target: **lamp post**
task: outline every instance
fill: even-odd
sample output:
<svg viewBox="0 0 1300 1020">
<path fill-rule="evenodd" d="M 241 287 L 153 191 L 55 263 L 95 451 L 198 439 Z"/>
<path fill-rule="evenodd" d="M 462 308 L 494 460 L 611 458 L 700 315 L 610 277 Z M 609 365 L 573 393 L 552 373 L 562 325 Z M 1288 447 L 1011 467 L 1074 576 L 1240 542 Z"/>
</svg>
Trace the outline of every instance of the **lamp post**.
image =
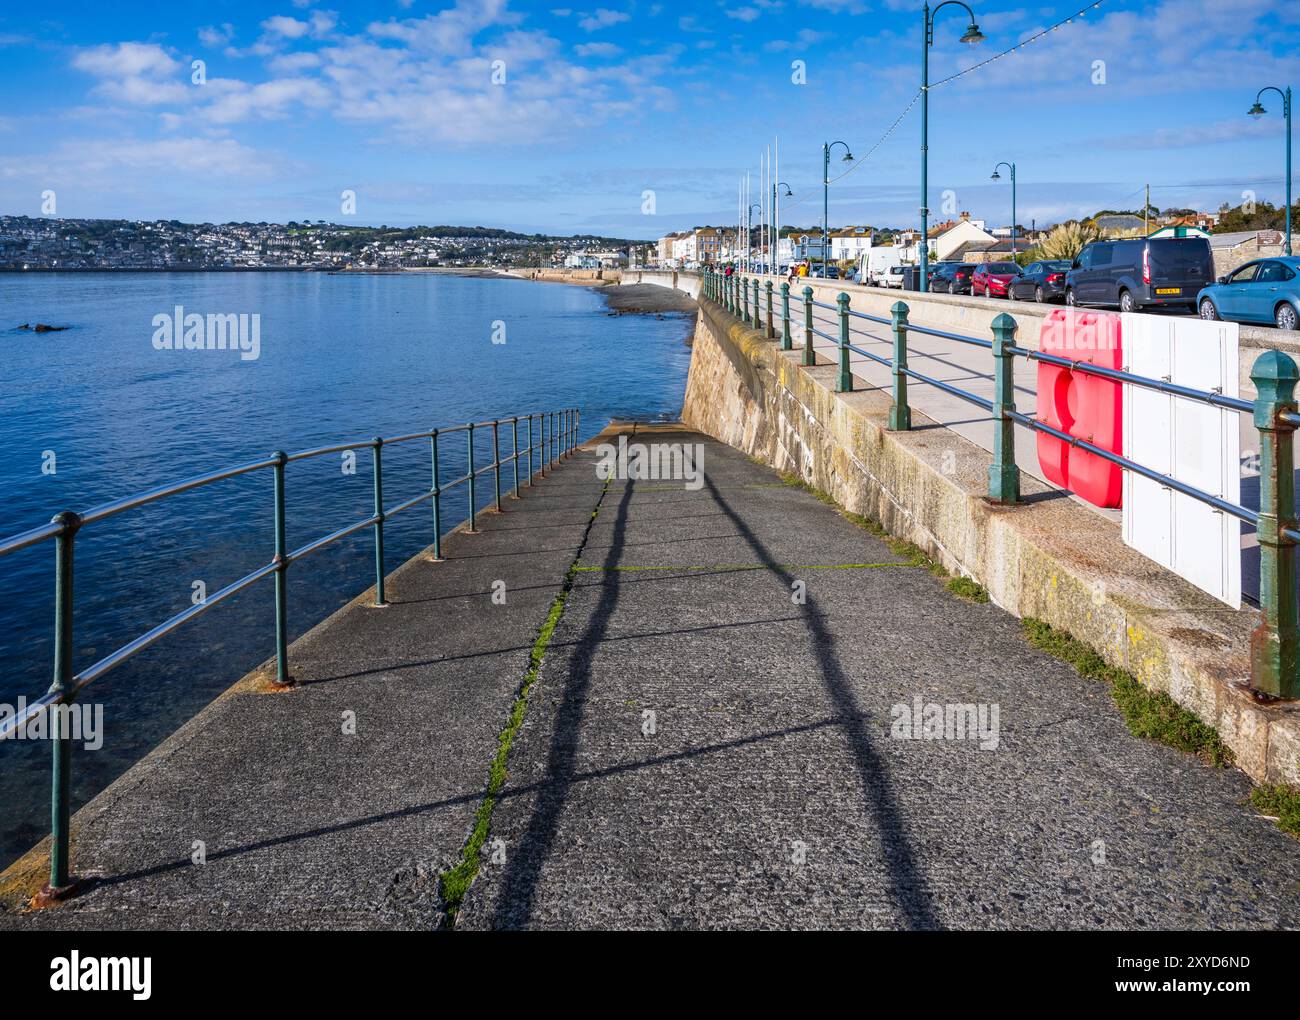
<svg viewBox="0 0 1300 1020">
<path fill-rule="evenodd" d="M 928 119 L 928 60 L 929 50 L 933 44 L 933 26 L 935 17 L 941 9 L 951 4 L 964 8 L 970 16 L 970 22 L 967 30 L 961 37 L 960 41 L 972 45 L 979 43 L 985 38 L 979 29 L 972 10 L 961 0 L 945 0 L 932 10 L 927 3 L 924 8 L 922 79 L 921 97 L 922 101 L 921 186 L 921 226 L 922 230 L 920 260 L 920 278 L 919 285 L 921 292 L 928 292 Z"/>
<path fill-rule="evenodd" d="M 842 158 L 844 162 L 851 162 L 853 158 L 847 143 L 840 141 L 830 143 L 824 143 L 823 147 L 824 163 L 823 183 L 824 199 L 824 207 L 822 241 L 822 259 L 823 271 L 822 278 L 826 279 L 828 237 L 828 197 L 830 154 L 834 146 L 844 146 L 845 154 Z"/>
<path fill-rule="evenodd" d="M 1293 254 L 1291 229 L 1292 207 L 1291 188 L 1292 172 L 1291 168 L 1292 108 L 1292 92 L 1289 86 L 1284 90 L 1273 85 L 1260 90 L 1253 106 L 1247 113 L 1257 119 L 1267 112 L 1260 102 L 1262 95 L 1270 91 L 1276 92 L 1283 98 L 1283 114 L 1286 125 L 1286 205 L 1285 216 L 1286 232 L 1285 253 L 1289 256 Z"/>
<path fill-rule="evenodd" d="M 770 257 L 773 272 L 776 273 L 776 266 L 779 260 L 779 249 L 780 233 L 779 218 L 776 212 L 778 208 L 777 200 L 778 196 L 777 192 L 779 187 L 785 189 L 783 197 L 793 197 L 793 193 L 786 182 L 775 182 L 772 187 L 772 203 L 773 217 L 778 221 L 773 224 L 773 233 Z"/>
<path fill-rule="evenodd" d="M 1001 179 L 997 168 L 1004 166 L 1008 167 L 1010 175 L 1012 198 L 1011 208 L 1012 212 L 1011 234 L 1012 252 L 1012 260 L 1014 261 L 1016 254 L 1016 169 L 1015 164 L 1003 161 L 997 164 L 991 178 L 996 181 Z"/>
</svg>

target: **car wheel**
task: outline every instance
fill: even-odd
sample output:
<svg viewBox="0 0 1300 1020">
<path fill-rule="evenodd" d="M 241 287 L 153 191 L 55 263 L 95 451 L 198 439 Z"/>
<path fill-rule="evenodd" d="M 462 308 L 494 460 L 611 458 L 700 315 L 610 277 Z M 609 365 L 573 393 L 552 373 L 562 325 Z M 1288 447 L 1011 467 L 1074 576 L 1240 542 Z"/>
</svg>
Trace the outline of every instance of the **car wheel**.
<svg viewBox="0 0 1300 1020">
<path fill-rule="evenodd" d="M 953 295 L 956 293 L 955 284 L 950 281 L 947 285 L 947 294 Z"/>
<path fill-rule="evenodd" d="M 1132 312 L 1136 309 L 1131 292 L 1122 289 L 1119 296 L 1119 307 L 1121 312 Z"/>
<path fill-rule="evenodd" d="M 1199 313 L 1201 319 L 1210 321 L 1219 320 L 1220 317 L 1216 307 L 1210 298 L 1205 298 L 1200 302 Z"/>
<path fill-rule="evenodd" d="M 1300 319 L 1295 308 L 1287 302 L 1279 305 L 1275 313 L 1275 323 L 1278 329 L 1293 331 L 1300 327 Z"/>
<path fill-rule="evenodd" d="M 1008 300 L 1015 301 L 1019 300 L 1015 286 L 1008 286 L 1007 292 Z"/>
<path fill-rule="evenodd" d="M 1066 304 L 1072 307 L 1076 307 L 1078 303 L 1074 290 L 1072 288 L 1066 290 Z"/>
<path fill-rule="evenodd" d="M 1042 286 L 1035 286 L 1035 301 L 1040 304 L 1045 302 L 1045 295 Z"/>
</svg>

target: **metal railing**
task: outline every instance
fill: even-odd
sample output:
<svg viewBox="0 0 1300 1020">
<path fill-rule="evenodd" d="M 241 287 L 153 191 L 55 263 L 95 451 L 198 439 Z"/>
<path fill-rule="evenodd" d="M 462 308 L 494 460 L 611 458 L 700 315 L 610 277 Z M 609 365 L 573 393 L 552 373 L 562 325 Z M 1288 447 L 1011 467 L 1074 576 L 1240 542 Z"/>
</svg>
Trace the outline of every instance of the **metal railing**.
<svg viewBox="0 0 1300 1020">
<path fill-rule="evenodd" d="M 911 429 L 908 380 L 926 384 L 990 412 L 994 426 L 988 498 L 1007 505 L 1020 502 L 1020 471 L 1015 459 L 1014 430 L 1017 425 L 1045 434 L 1255 526 L 1260 552 L 1260 606 L 1262 621 L 1252 637 L 1251 687 L 1264 696 L 1289 699 L 1300 698 L 1300 610 L 1297 606 L 1296 546 L 1300 539 L 1295 510 L 1293 434 L 1300 422 L 1295 393 L 1300 371 L 1291 356 L 1273 349 L 1258 356 L 1249 375 L 1258 395 L 1253 402 L 1022 347 L 1015 343 L 1017 324 L 1011 315 L 1002 312 L 991 322 L 991 340 L 910 323 L 908 304 L 897 300 L 889 318 L 852 310 L 848 293 L 839 293 L 834 305 L 815 300 L 812 286 L 802 287 L 803 325 L 796 328 L 790 309 L 790 284 L 780 283 L 780 330 L 761 323 L 756 278 L 752 313 L 748 299 L 750 281 L 735 273 L 728 277 L 712 271 L 704 276 L 703 295 L 790 351 L 794 347 L 794 328 L 802 329 L 802 364 L 815 366 L 814 339 L 819 337 L 837 346 L 837 392 L 853 391 L 850 355 L 855 353 L 891 372 L 888 429 L 901 432 Z M 1254 511 L 1058 429 L 1014 407 L 1014 362 L 1018 357 L 1250 415 L 1260 435 L 1260 510 Z M 908 336 L 912 332 L 989 350 L 993 359 L 993 399 L 989 399 L 910 368 L 908 361 Z M 854 320 L 887 326 L 892 334 L 892 353 L 888 358 L 851 342 L 851 326 Z M 767 281 L 767 316 L 773 315 L 773 281 Z M 817 323 L 839 325 L 835 335 L 817 327 Z"/>
<path fill-rule="evenodd" d="M 27 727 L 38 715 L 72 703 L 85 687 L 177 628 L 268 576 L 275 578 L 275 640 L 276 684 L 288 686 L 294 683 L 288 671 L 287 570 L 294 562 L 368 527 L 373 531 L 375 568 L 374 605 L 385 606 L 384 524 L 398 513 L 431 500 L 434 560 L 442 560 L 442 497 L 462 483 L 468 489 L 468 533 L 475 533 L 479 509 L 474 482 L 489 471 L 494 474 L 494 509 L 502 510 L 502 467 L 508 464 L 513 467 L 513 492 L 520 493 L 520 459 L 527 456 L 525 485 L 574 452 L 580 419 L 579 410 L 569 409 L 470 423 L 387 438 L 333 444 L 292 453 L 277 451 L 267 458 L 208 473 L 96 506 L 87 512 L 62 511 L 50 523 L 0 540 L 0 557 L 53 538 L 56 558 L 53 681 L 47 693 L 0 723 L 0 741 Z M 272 560 L 173 616 L 79 672 L 73 669 L 74 606 L 73 593 L 75 537 L 87 525 L 177 494 L 269 468 L 273 471 L 274 553 Z M 285 520 L 285 468 L 290 463 L 366 448 L 372 449 L 373 514 L 290 551 L 287 547 Z M 69 891 L 70 741 L 60 719 L 49 727 L 53 745 L 50 880 L 42 895 L 55 899 Z M 384 510 L 382 452 L 385 447 L 425 439 L 430 441 L 431 488 Z M 439 458 L 439 438 L 459 432 L 467 432 L 467 472 L 449 482 L 442 479 Z M 481 467 L 475 465 L 475 431 L 491 428 L 494 460 Z M 501 456 L 501 428 L 509 425 L 511 454 Z M 525 446 L 520 446 L 520 423 L 526 423 Z"/>
</svg>

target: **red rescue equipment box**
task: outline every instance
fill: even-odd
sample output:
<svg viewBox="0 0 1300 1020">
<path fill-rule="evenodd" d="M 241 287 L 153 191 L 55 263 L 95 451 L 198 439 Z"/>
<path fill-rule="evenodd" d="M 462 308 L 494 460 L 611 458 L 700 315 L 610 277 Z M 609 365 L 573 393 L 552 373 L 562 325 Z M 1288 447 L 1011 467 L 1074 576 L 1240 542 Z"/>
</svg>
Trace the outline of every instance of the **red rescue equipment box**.
<svg viewBox="0 0 1300 1020">
<path fill-rule="evenodd" d="M 1039 362 L 1037 384 L 1037 417 L 1045 424 L 1117 455 L 1122 455 L 1122 385 L 1118 382 L 1061 366 Z M 1118 314 L 1058 307 L 1047 316 L 1040 329 L 1039 348 L 1044 353 L 1110 369 L 1123 369 L 1121 319 Z M 1122 506 L 1122 467 L 1040 431 L 1037 435 L 1038 460 L 1046 478 L 1098 506 L 1112 508 Z"/>
</svg>

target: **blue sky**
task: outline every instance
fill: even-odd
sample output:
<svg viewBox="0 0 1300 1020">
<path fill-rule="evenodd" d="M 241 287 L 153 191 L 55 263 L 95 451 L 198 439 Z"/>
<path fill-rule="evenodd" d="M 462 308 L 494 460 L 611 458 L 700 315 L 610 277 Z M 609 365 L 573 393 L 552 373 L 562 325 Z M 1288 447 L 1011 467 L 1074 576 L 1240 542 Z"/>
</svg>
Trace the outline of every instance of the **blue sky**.
<svg viewBox="0 0 1300 1020">
<path fill-rule="evenodd" d="M 860 155 L 870 149 L 918 92 L 922 15 L 912 0 L 699 0 L 689 3 L 384 0 L 370 3 L 250 2 L 69 3 L 49 0 L 0 13 L 0 213 L 38 215 L 43 191 L 55 191 L 58 215 L 224 221 L 314 219 L 370 224 L 451 223 L 649 238 L 699 223 L 734 222 L 737 178 L 778 138 L 782 178 L 796 192 L 782 221 L 810 224 L 821 218 L 820 145 L 841 138 Z M 1018 163 L 1020 222 L 1041 224 L 1107 207 L 1139 207 L 1146 182 L 1155 205 L 1213 209 L 1248 192 L 1281 201 L 1284 139 L 1280 99 L 1265 98 L 1270 115 L 1256 122 L 1244 115 L 1260 86 L 1300 84 L 1300 6 L 1261 0 L 1104 0 L 1098 8 L 1037 42 L 930 92 L 930 205 L 942 219 L 943 202 L 999 224 L 1010 220 L 1010 188 L 988 178 L 999 159 Z M 914 225 L 919 201 L 919 103 L 866 161 L 831 189 L 831 222 Z M 967 20 L 958 6 L 939 14 L 931 80 L 955 73 L 1076 12 L 1085 0 L 1049 4 L 973 3 L 986 43 L 973 49 L 957 43 Z M 356 192 L 355 215 L 340 212 L 344 189 Z M 793 61 L 804 61 L 807 84 L 794 83 Z M 654 215 L 642 212 L 645 191 L 654 192 Z M 193 83 L 195 60 L 204 61 L 204 83 Z"/>
</svg>

